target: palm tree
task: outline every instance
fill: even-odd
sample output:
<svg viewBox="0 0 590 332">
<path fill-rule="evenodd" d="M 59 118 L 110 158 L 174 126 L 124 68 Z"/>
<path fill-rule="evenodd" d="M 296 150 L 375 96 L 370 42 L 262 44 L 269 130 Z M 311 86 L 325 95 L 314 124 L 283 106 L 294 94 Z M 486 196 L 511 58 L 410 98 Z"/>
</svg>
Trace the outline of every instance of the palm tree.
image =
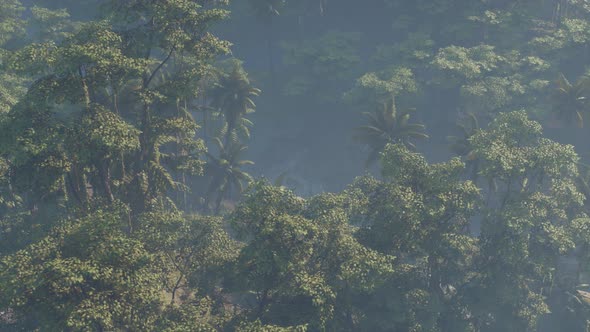
<svg viewBox="0 0 590 332">
<path fill-rule="evenodd" d="M 400 143 L 405 145 L 409 148 L 415 150 L 415 145 L 410 141 L 413 139 L 425 139 L 430 137 L 423 132 L 425 126 L 421 124 L 409 124 L 410 112 L 415 110 L 410 109 L 398 112 L 395 105 L 395 100 L 393 96 L 383 105 L 382 109 L 376 111 L 375 113 L 366 112 L 362 113 L 369 118 L 369 124 L 356 128 L 357 133 L 354 137 L 357 141 L 369 147 L 370 152 L 365 165 L 367 168 L 376 161 L 383 150 L 388 143 Z"/>
<path fill-rule="evenodd" d="M 580 284 L 582 285 L 577 285 L 573 291 L 566 291 L 565 293 L 567 297 L 566 310 L 572 314 L 576 319 L 580 321 L 580 325 L 584 326 L 586 331 L 590 331 L 590 319 L 588 319 L 588 315 L 590 312 L 590 292 L 584 291 L 587 290 L 589 285 L 585 284 Z"/>
<path fill-rule="evenodd" d="M 557 87 L 554 93 L 554 110 L 558 117 L 568 123 L 575 123 L 582 129 L 584 122 L 583 117 L 583 113 L 589 110 L 588 98 L 590 95 L 590 78 L 586 76 L 581 77 L 573 86 L 565 77 L 563 74 L 560 74 L 558 79 L 556 82 Z"/>
<path fill-rule="evenodd" d="M 225 146 L 217 136 L 213 140 L 217 146 L 219 153 L 219 157 L 215 157 L 209 153 L 206 153 L 209 159 L 208 163 L 206 164 L 205 171 L 207 175 L 211 176 L 211 181 L 206 194 L 205 203 L 205 207 L 208 211 L 210 201 L 216 193 L 215 214 L 219 213 L 222 201 L 226 197 L 231 194 L 233 188 L 238 195 L 244 191 L 244 183 L 249 183 L 252 179 L 250 175 L 240 169 L 243 166 L 255 164 L 249 160 L 241 160 L 240 157 L 247 148 L 244 144 L 235 143 Z"/>
<path fill-rule="evenodd" d="M 468 113 L 466 121 L 457 124 L 457 127 L 462 134 L 460 137 L 452 136 L 446 137 L 451 144 L 449 149 L 458 156 L 465 158 L 467 168 L 471 168 L 471 181 L 476 182 L 478 175 L 479 165 L 479 161 L 476 157 L 470 143 L 469 139 L 481 130 L 480 129 L 477 117 L 472 113 Z"/>
<path fill-rule="evenodd" d="M 249 127 L 252 123 L 243 116 L 254 112 L 256 106 L 252 98 L 258 96 L 261 92 L 261 90 L 252 86 L 245 71 L 236 63 L 229 74 L 223 74 L 215 85 L 211 94 L 212 101 L 211 107 L 221 113 L 225 119 L 225 125 L 223 130 L 225 138 L 225 145 L 229 144 L 232 135 L 235 135 L 235 129 L 240 129 L 245 136 L 249 137 Z"/>
</svg>

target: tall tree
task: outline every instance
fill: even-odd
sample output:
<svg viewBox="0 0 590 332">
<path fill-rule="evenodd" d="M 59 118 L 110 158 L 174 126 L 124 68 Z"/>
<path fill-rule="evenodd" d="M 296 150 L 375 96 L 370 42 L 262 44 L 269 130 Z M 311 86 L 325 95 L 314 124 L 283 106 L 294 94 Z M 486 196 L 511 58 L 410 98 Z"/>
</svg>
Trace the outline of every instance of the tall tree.
<svg viewBox="0 0 590 332">
<path fill-rule="evenodd" d="M 310 330 L 325 330 L 352 331 L 359 329 L 358 320 L 364 316 L 361 306 L 354 299 L 354 295 L 364 294 L 371 291 L 383 283 L 392 274 L 394 257 L 380 254 L 361 245 L 354 237 L 355 228 L 349 225 L 350 210 L 358 204 L 355 199 L 346 195 L 320 195 L 307 200 L 282 187 L 274 187 L 262 180 L 253 184 L 242 204 L 238 206 L 230 219 L 239 237 L 245 240 L 245 247 L 240 253 L 227 285 L 231 290 L 256 294 L 254 301 L 245 308 L 248 320 L 259 321 L 271 325 L 298 327 L 295 331 Z"/>
<path fill-rule="evenodd" d="M 210 176 L 211 181 L 208 187 L 205 199 L 205 209 L 209 211 L 210 200 L 216 195 L 214 211 L 217 215 L 220 211 L 222 200 L 231 194 L 232 188 L 238 196 L 244 189 L 244 184 L 251 181 L 251 176 L 240 168 L 243 166 L 255 164 L 251 161 L 241 159 L 243 153 L 247 148 L 244 144 L 232 143 L 228 145 L 224 145 L 219 138 L 212 139 L 216 145 L 219 152 L 219 158 L 207 153 L 209 160 L 206 166 L 205 173 Z"/>
<path fill-rule="evenodd" d="M 87 205 L 92 199 L 121 200 L 131 204 L 133 212 L 145 211 L 155 206 L 170 203 L 166 197 L 170 190 L 185 190 L 184 180 L 176 181 L 175 176 L 180 170 L 201 173 L 203 164 L 199 157 L 204 149 L 203 143 L 195 139 L 196 123 L 178 105 L 190 105 L 200 92 L 195 87 L 215 57 L 228 51 L 228 44 L 211 35 L 207 30 L 210 25 L 226 17 L 228 12 L 211 3 L 206 5 L 190 1 L 142 1 L 131 3 L 108 1 L 105 5 L 104 20 L 85 23 L 60 43 L 31 44 L 15 53 L 10 64 L 15 70 L 38 77 L 27 95 L 4 123 L 7 136 L 2 152 L 13 167 L 16 176 L 23 176 L 18 190 L 37 192 L 30 196 L 32 201 L 66 193 L 71 202 Z M 24 175 L 35 168 L 45 185 L 36 184 Z M 27 135 L 31 136 L 26 145 L 18 143 Z M 174 149 L 183 153 L 168 153 Z"/>
<path fill-rule="evenodd" d="M 388 144 L 383 154 L 382 163 L 384 181 L 367 178 L 358 180 L 353 187 L 357 189 L 362 213 L 359 217 L 359 229 L 356 236 L 363 245 L 380 253 L 397 257 L 393 275 L 377 288 L 365 295 L 365 308 L 360 330 L 386 331 L 393 330 L 469 331 L 471 324 L 467 318 L 470 308 L 464 300 L 463 289 L 469 282 L 472 271 L 471 265 L 478 251 L 477 241 L 469 232 L 470 220 L 481 203 L 479 189 L 471 182 L 460 179 L 465 165 L 457 158 L 438 164 L 429 164 L 422 155 L 411 151 L 401 144 Z"/>
<path fill-rule="evenodd" d="M 578 231 L 571 222 L 581 211 L 584 197 L 575 186 L 578 157 L 571 146 L 557 143 L 542 137 L 540 123 L 528 119 L 525 111 L 501 113 L 486 129 L 479 132 L 471 139 L 476 156 L 480 159 L 482 176 L 495 178 L 499 190 L 487 192 L 493 199 L 487 199 L 487 205 L 483 210 L 480 239 L 480 254 L 476 260 L 477 268 L 481 273 L 472 281 L 469 295 L 469 300 L 473 307 L 474 323 L 480 331 L 517 331 L 536 330 L 541 317 L 550 311 L 550 299 L 578 285 L 560 282 L 568 271 L 560 268 L 559 261 L 574 250 Z"/>
<path fill-rule="evenodd" d="M 228 74 L 223 73 L 211 92 L 211 107 L 219 111 L 224 117 L 225 125 L 222 131 L 224 134 L 225 146 L 233 143 L 237 143 L 237 134 L 236 130 L 240 130 L 247 139 L 250 135 L 249 127 L 253 124 L 243 116 L 254 112 L 256 105 L 252 99 L 261 93 L 260 89 L 253 87 L 246 73 L 238 63 L 234 63 L 232 70 Z"/>
</svg>

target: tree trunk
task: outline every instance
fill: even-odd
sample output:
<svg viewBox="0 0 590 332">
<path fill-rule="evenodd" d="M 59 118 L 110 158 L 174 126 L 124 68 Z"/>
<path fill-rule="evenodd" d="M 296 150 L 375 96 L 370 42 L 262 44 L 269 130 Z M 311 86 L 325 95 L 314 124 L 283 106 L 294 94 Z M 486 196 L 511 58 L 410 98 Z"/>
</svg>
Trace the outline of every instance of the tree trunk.
<svg viewBox="0 0 590 332">
<path fill-rule="evenodd" d="M 106 197 L 108 202 L 111 203 L 114 201 L 114 198 L 111 187 L 111 174 L 109 164 L 109 160 L 104 159 L 99 162 L 98 168 L 104 192 L 105 197 Z"/>
<path fill-rule="evenodd" d="M 87 82 L 85 78 L 86 73 L 84 71 L 83 65 L 78 68 L 78 70 L 81 80 L 82 88 L 84 97 L 84 101 L 86 110 L 89 111 L 91 101 L 89 88 L 87 84 Z"/>
<path fill-rule="evenodd" d="M 224 190 L 221 192 L 220 192 L 216 200 L 215 214 L 218 215 L 219 215 L 222 201 L 226 191 Z"/>
<path fill-rule="evenodd" d="M 82 205 L 87 205 L 89 197 L 86 186 L 86 182 L 83 175 L 80 170 L 78 164 L 74 162 L 72 168 L 71 174 L 76 193 L 79 198 Z"/>
<path fill-rule="evenodd" d="M 224 145 L 225 143 L 225 149 L 229 149 L 228 148 L 233 142 L 231 141 L 231 137 L 233 132 L 235 129 L 235 120 L 231 120 L 227 122 L 227 131 L 225 135 L 225 140 Z"/>
</svg>

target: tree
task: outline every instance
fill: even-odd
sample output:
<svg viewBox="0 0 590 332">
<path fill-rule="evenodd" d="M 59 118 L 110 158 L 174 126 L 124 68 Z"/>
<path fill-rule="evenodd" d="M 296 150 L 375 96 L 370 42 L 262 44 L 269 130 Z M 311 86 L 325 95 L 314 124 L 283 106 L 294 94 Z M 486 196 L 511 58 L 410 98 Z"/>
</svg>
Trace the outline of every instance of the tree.
<svg viewBox="0 0 590 332">
<path fill-rule="evenodd" d="M 235 63 L 230 73 L 226 74 L 222 74 L 218 82 L 213 89 L 210 96 L 212 100 L 211 107 L 219 111 L 224 116 L 225 124 L 223 131 L 225 135 L 225 144 L 237 143 L 235 129 L 239 129 L 248 139 L 250 135 L 249 127 L 253 124 L 243 116 L 247 114 L 254 112 L 256 106 L 252 98 L 258 96 L 261 92 L 261 90 L 253 87 L 250 82 L 246 73 L 237 62 Z"/>
<path fill-rule="evenodd" d="M 155 207 L 173 203 L 166 198 L 170 191 L 187 191 L 185 174 L 201 174 L 204 163 L 199 159 L 205 149 L 203 142 L 194 138 L 198 127 L 185 106 L 200 94 L 196 84 L 208 70 L 210 62 L 218 55 L 228 51 L 228 44 L 206 32 L 209 25 L 226 17 L 227 12 L 213 5 L 204 7 L 200 3 L 179 1 L 140 1 L 141 5 L 111 1 L 105 4 L 105 20 L 86 22 L 59 43 L 33 44 L 18 50 L 11 58 L 10 65 L 15 71 L 37 77 L 37 81 L 30 87 L 26 98 L 13 108 L 4 124 L 6 136 L 0 151 L 12 167 L 16 178 L 22 178 L 17 187 L 22 192 L 33 192 L 27 196 L 31 210 L 41 199 L 66 197 L 69 203 L 85 207 L 95 199 L 121 200 L 131 205 L 134 215 Z M 34 169 L 40 178 L 27 177 Z"/>
<path fill-rule="evenodd" d="M 470 280 L 472 262 L 478 251 L 477 240 L 469 233 L 470 219 L 476 212 L 480 201 L 479 189 L 470 181 L 460 180 L 465 165 L 457 158 L 441 164 L 428 164 L 422 155 L 410 151 L 401 144 L 388 144 L 383 154 L 382 163 L 384 181 L 367 178 L 358 180 L 353 187 L 359 189 L 360 203 L 359 230 L 355 236 L 361 244 L 380 253 L 397 257 L 393 275 L 377 288 L 362 297 L 364 305 L 361 326 L 363 330 L 384 331 L 393 330 L 429 330 L 468 331 L 471 324 L 465 317 L 470 309 L 464 298 L 463 288 Z"/>
<path fill-rule="evenodd" d="M 451 142 L 450 149 L 453 153 L 461 157 L 465 158 L 466 166 L 467 169 L 471 169 L 470 179 L 475 183 L 477 182 L 478 174 L 479 170 L 478 161 L 475 157 L 475 155 L 471 146 L 470 139 L 472 137 L 480 130 L 479 124 L 476 116 L 472 113 L 468 113 L 465 123 L 461 123 L 457 124 L 457 129 L 461 132 L 462 136 L 450 136 L 446 138 Z"/>
<path fill-rule="evenodd" d="M 556 82 L 556 88 L 554 92 L 554 111 L 560 119 L 570 124 L 574 123 L 581 128 L 584 124 L 584 114 L 589 108 L 587 99 L 590 92 L 590 79 L 587 77 L 581 77 L 575 84 L 571 84 L 565 77 L 563 74 L 560 74 L 558 79 Z"/>
<path fill-rule="evenodd" d="M 408 123 L 410 116 L 412 110 L 398 111 L 395 104 L 395 98 L 391 97 L 381 108 L 373 114 L 367 112 L 363 113 L 369 118 L 369 125 L 358 127 L 355 139 L 361 143 L 368 146 L 370 150 L 365 166 L 368 167 L 378 159 L 379 155 L 388 143 L 401 143 L 413 149 L 416 148 L 411 139 L 425 139 L 429 137 L 422 132 L 425 127 L 420 124 L 414 124 Z"/>
<path fill-rule="evenodd" d="M 222 200 L 230 194 L 233 188 L 237 194 L 241 194 L 244 189 L 244 183 L 251 182 L 251 176 L 239 168 L 243 166 L 254 164 L 251 160 L 240 160 L 242 154 L 247 148 L 245 145 L 237 143 L 231 143 L 228 145 L 224 145 L 219 138 L 214 138 L 213 141 L 217 146 L 219 153 L 219 158 L 207 153 L 209 160 L 206 166 L 205 173 L 212 179 L 208 187 L 205 199 L 205 209 L 209 210 L 210 200 L 216 195 L 215 207 L 214 210 L 217 215 L 220 211 Z"/>
<path fill-rule="evenodd" d="M 542 137 L 540 124 L 529 119 L 525 111 L 501 113 L 485 130 L 481 130 L 471 138 L 473 152 L 480 161 L 480 173 L 485 177 L 493 178 L 498 184 L 498 191 L 488 191 L 487 205 L 483 210 L 480 239 L 480 253 L 475 263 L 480 274 L 472 281 L 469 301 L 473 307 L 474 323 L 482 331 L 502 330 L 507 331 L 535 330 L 540 318 L 549 312 L 548 300 L 573 286 L 559 282 L 565 271 L 559 269 L 560 258 L 572 252 L 576 244 L 576 232 L 572 228 L 571 220 L 580 215 L 584 197 L 575 186 L 578 157 L 571 146 L 560 144 Z"/>
<path fill-rule="evenodd" d="M 18 102 L 19 98 L 23 96 L 26 91 L 26 84 L 29 78 L 21 75 L 17 75 L 6 67 L 6 61 L 11 55 L 11 51 L 14 51 L 14 46 L 9 44 L 14 40 L 22 38 L 25 30 L 25 23 L 21 15 L 25 9 L 19 0 L 11 0 L 9 1 L 3 1 L 0 5 L 0 20 L 3 22 L 0 28 L 0 114 L 5 113 Z"/>
<path fill-rule="evenodd" d="M 369 109 L 373 109 L 374 106 L 380 106 L 384 103 L 388 102 L 392 95 L 398 97 L 407 94 L 415 94 L 418 90 L 418 84 L 415 75 L 411 69 L 404 67 L 394 67 L 378 72 L 370 72 L 365 74 L 356 80 L 355 87 L 345 95 L 345 99 L 353 104 L 364 105 Z"/>
<path fill-rule="evenodd" d="M 259 320 L 265 324 L 287 327 L 306 326 L 310 330 L 329 330 L 352 331 L 358 328 L 355 318 L 363 314 L 362 309 L 354 300 L 355 295 L 370 291 L 385 281 L 392 272 L 394 257 L 380 254 L 361 245 L 354 237 L 354 228 L 350 226 L 348 216 L 356 202 L 352 196 L 327 194 L 314 197 L 307 201 L 282 187 L 274 187 L 263 181 L 257 181 L 248 191 L 245 199 L 232 214 L 230 220 L 239 238 L 245 241 L 245 246 L 241 252 L 228 286 L 235 291 L 256 295 L 245 308 L 245 318 L 251 321 Z"/>
<path fill-rule="evenodd" d="M 165 293 L 165 299 L 171 307 L 185 306 L 190 307 L 200 301 L 210 302 L 211 309 L 218 311 L 224 311 L 223 306 L 228 304 L 225 294 L 220 290 L 228 265 L 233 264 L 241 248 L 241 244 L 231 238 L 224 228 L 224 222 L 220 217 L 190 215 L 174 212 L 157 211 L 145 214 L 141 216 L 143 228 L 135 236 L 145 244 L 146 249 L 153 253 L 162 287 Z"/>
<path fill-rule="evenodd" d="M 91 215 L 73 220 L 64 220 L 42 239 L 11 255 L 3 256 L 1 260 L 3 267 L 0 273 L 0 285 L 4 291 L 0 296 L 0 307 L 10 307 L 16 315 L 16 321 L 11 330 L 58 330 L 71 329 L 75 330 L 88 329 L 103 331 L 121 329 L 150 330 L 160 311 L 160 287 L 154 265 L 154 256 L 145 249 L 141 241 L 128 237 L 123 231 L 124 212 L 115 210 L 97 210 Z"/>
</svg>

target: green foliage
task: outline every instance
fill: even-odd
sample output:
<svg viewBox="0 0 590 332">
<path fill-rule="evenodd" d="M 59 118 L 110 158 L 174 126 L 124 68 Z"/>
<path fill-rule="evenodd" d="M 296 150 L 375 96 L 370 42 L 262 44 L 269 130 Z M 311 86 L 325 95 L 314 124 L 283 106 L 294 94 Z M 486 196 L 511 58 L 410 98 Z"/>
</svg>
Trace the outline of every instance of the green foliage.
<svg viewBox="0 0 590 332">
<path fill-rule="evenodd" d="M 575 245 L 575 237 L 568 225 L 569 221 L 580 212 L 584 197 L 577 189 L 574 183 L 577 172 L 576 165 L 578 158 L 572 146 L 565 146 L 541 137 L 541 126 L 537 122 L 529 120 L 523 111 L 502 114 L 490 124 L 488 129 L 475 134 L 470 140 L 481 163 L 481 175 L 492 178 L 500 184 L 494 199 L 488 199 L 488 204 L 481 227 L 482 251 L 479 264 L 486 267 L 485 273 L 480 274 L 477 282 L 483 285 L 494 285 L 494 289 L 484 287 L 486 293 L 495 292 L 495 296 L 490 297 L 482 304 L 486 313 L 492 310 L 497 328 L 512 331 L 535 328 L 540 316 L 550 311 L 543 297 L 552 294 L 544 289 L 551 289 L 556 272 L 558 257 L 571 251 Z M 501 302 L 504 309 L 496 305 Z"/>
<path fill-rule="evenodd" d="M 588 176 L 578 168 L 585 165 L 572 147 L 543 137 L 542 125 L 551 110 L 564 121 L 582 126 L 587 109 L 590 8 L 584 0 L 550 1 L 386 0 L 368 4 L 350 0 L 329 1 L 228 0 L 30 1 L 0 0 L 0 331 L 410 331 L 455 332 L 586 331 L 590 325 L 590 213 Z M 344 190 L 303 198 L 281 185 L 284 173 L 273 186 L 263 180 L 253 181 L 246 167 L 254 163 L 243 158 L 253 125 L 249 115 L 270 105 L 278 109 L 287 101 L 299 109 L 307 128 L 321 128 L 329 141 L 332 131 L 323 125 L 345 122 L 350 105 L 367 112 L 368 124 L 357 129 L 355 138 L 369 149 L 367 164 L 380 160 L 380 178 L 361 176 Z M 229 58 L 231 43 L 214 36 L 212 28 L 240 39 L 256 22 L 241 19 L 249 7 L 264 25 L 271 70 L 268 78 L 247 73 L 257 62 Z M 420 119 L 432 129 L 433 143 L 425 143 L 425 152 L 438 147 L 455 112 L 465 115 L 450 142 L 455 158 L 437 164 L 426 161 L 441 156 L 416 153 L 415 140 L 427 138 L 422 124 L 411 123 L 412 109 L 397 110 L 400 105 L 418 105 Z M 283 63 L 273 63 L 274 38 L 290 38 L 281 41 Z M 346 173 L 347 164 L 329 164 L 318 158 L 332 174 Z M 272 119 L 259 112 L 258 120 L 292 124 L 279 113 Z M 266 98 L 256 86 L 283 93 Z M 228 26 L 217 29 L 214 25 L 230 17 L 228 8 L 234 11 Z M 292 135 L 281 127 L 281 139 Z M 279 145 L 291 157 L 291 148 Z M 250 54 L 237 46 L 235 53 Z"/>
<path fill-rule="evenodd" d="M 441 49 L 432 61 L 432 65 L 438 70 L 450 73 L 452 78 L 459 80 L 471 79 L 483 76 L 485 74 L 490 72 L 498 67 L 505 59 L 494 51 L 494 47 L 490 45 L 482 45 L 470 48 L 467 48 L 455 46 L 451 46 Z"/>
<path fill-rule="evenodd" d="M 3 291 L 1 300 L 2 306 L 12 308 L 17 315 L 19 327 L 30 331 L 36 329 L 59 330 L 65 328 L 77 330 L 98 329 L 116 329 L 127 327 L 135 329 L 148 330 L 155 319 L 160 307 L 158 282 L 153 269 L 153 257 L 144 247 L 140 241 L 127 237 L 121 230 L 121 212 L 96 210 L 92 215 L 76 220 L 64 221 L 54 228 L 47 237 L 12 255 L 2 258 L 3 269 L 0 277 Z"/>
<path fill-rule="evenodd" d="M 364 167 L 368 167 L 378 159 L 380 154 L 384 149 L 388 143 L 401 143 L 413 149 L 416 149 L 411 139 L 425 139 L 429 137 L 422 132 L 425 127 L 420 124 L 413 124 L 409 123 L 411 109 L 400 112 L 396 110 L 395 100 L 392 96 L 390 99 L 384 102 L 382 108 L 373 114 L 367 112 L 363 113 L 369 118 L 369 125 L 358 127 L 355 139 L 369 147 L 370 151 Z"/>
<path fill-rule="evenodd" d="M 207 298 L 188 304 L 182 304 L 179 306 L 167 306 L 162 317 L 156 324 L 153 329 L 154 331 L 177 332 L 210 332 L 219 331 L 223 326 L 225 322 L 224 317 L 219 317 L 214 314 L 212 309 L 213 305 L 212 301 Z"/>
<path fill-rule="evenodd" d="M 562 73 L 560 75 L 556 83 L 557 86 L 554 93 L 554 102 L 555 100 L 554 110 L 559 118 L 568 123 L 576 123 L 579 127 L 583 127 L 584 122 L 584 118 L 583 114 L 588 110 L 588 102 L 587 100 L 589 92 L 590 84 L 589 78 L 585 77 L 581 77 L 575 84 L 571 84 Z"/>
<path fill-rule="evenodd" d="M 263 325 L 259 320 L 252 322 L 245 322 L 241 324 L 236 328 L 236 332 L 306 332 L 308 328 L 304 325 L 302 326 L 290 327 L 281 327 L 273 325 Z"/>
<path fill-rule="evenodd" d="M 124 121 L 121 117 L 97 105 L 90 115 L 82 117 L 80 122 L 79 135 L 77 138 L 81 144 L 94 154 L 101 153 L 106 158 L 115 158 L 121 154 L 126 154 L 136 150 L 139 148 L 138 130 Z"/>
<path fill-rule="evenodd" d="M 429 165 L 421 155 L 408 151 L 403 145 L 388 145 L 383 155 L 383 172 L 386 182 L 373 181 L 369 187 L 356 185 L 368 199 L 364 200 L 366 207 L 362 209 L 364 218 L 357 236 L 362 244 L 379 252 L 399 257 L 392 276 L 366 295 L 364 315 L 360 325 L 363 330 L 414 329 L 438 330 L 447 324 L 456 328 L 470 325 L 469 320 L 457 313 L 469 309 L 463 299 L 463 294 L 459 291 L 469 280 L 472 265 L 478 251 L 477 239 L 471 237 L 466 231 L 469 226 L 469 218 L 474 214 L 479 203 L 479 191 L 470 181 L 464 182 L 459 179 L 464 166 L 457 158 L 443 164 Z"/>
<path fill-rule="evenodd" d="M 223 228 L 222 220 L 216 217 L 184 216 L 179 213 L 150 212 L 141 216 L 141 228 L 137 230 L 136 238 L 144 242 L 148 250 L 155 253 L 155 257 L 164 289 L 171 298 L 171 304 L 182 303 L 194 299 L 195 295 L 202 297 L 207 296 L 216 297 L 215 289 L 224 275 L 226 266 L 236 259 L 241 245 L 230 238 Z"/>
<path fill-rule="evenodd" d="M 222 73 L 218 81 L 215 85 L 210 93 L 211 103 L 212 108 L 224 116 L 225 123 L 220 133 L 225 136 L 225 144 L 230 144 L 231 138 L 236 135 L 238 129 L 246 138 L 250 138 L 250 128 L 253 124 L 243 116 L 254 112 L 256 107 L 253 98 L 259 96 L 261 90 L 252 86 L 247 74 L 237 61 L 228 73 Z M 238 143 L 234 137 L 233 143 Z"/>
<path fill-rule="evenodd" d="M 346 196 L 320 195 L 307 202 L 283 188 L 270 186 L 264 182 L 256 182 L 244 202 L 232 215 L 232 220 L 246 241 L 246 245 L 241 252 L 236 269 L 236 279 L 233 285 L 234 289 L 248 289 L 256 293 L 256 305 L 249 309 L 253 317 L 285 326 L 308 326 L 314 330 L 330 326 L 335 329 L 351 327 L 345 317 L 358 310 L 351 301 L 350 294 L 370 291 L 382 283 L 392 271 L 393 257 L 380 254 L 362 246 L 354 237 L 354 229 L 348 225 L 348 214 L 342 203 L 349 201 Z"/>
<path fill-rule="evenodd" d="M 1 74 L 0 81 L 3 83 L 0 87 L 0 114 L 7 113 L 10 109 L 10 108 L 15 106 L 21 98 L 25 95 L 26 91 L 25 85 L 28 81 L 26 78 L 9 73 L 4 72 Z"/>
<path fill-rule="evenodd" d="M 205 203 L 205 208 L 209 211 L 209 202 L 215 193 L 217 196 L 215 208 L 215 213 L 219 213 L 222 200 L 234 190 L 237 195 L 241 194 L 244 189 L 244 184 L 248 183 L 252 180 L 250 175 L 244 171 L 240 169 L 241 167 L 254 164 L 251 160 L 241 160 L 241 155 L 247 148 L 244 144 L 232 143 L 228 146 L 224 145 L 218 137 L 213 139 L 219 151 L 219 158 L 207 153 L 210 160 L 205 167 L 205 173 L 211 177 L 211 181 L 208 188 Z"/>
<path fill-rule="evenodd" d="M 16 37 L 24 32 L 23 21 L 21 15 L 25 8 L 19 0 L 9 0 L 3 1 L 0 5 L 0 27 L 0 47 L 1 47 L 12 38 Z"/>
<path fill-rule="evenodd" d="M 286 95 L 301 96 L 305 94 L 313 94 L 315 98 L 322 100 L 340 100 L 339 91 L 334 91 L 334 88 L 340 80 L 348 78 L 356 74 L 356 67 L 361 61 L 357 48 L 361 36 L 357 33 L 349 33 L 334 31 L 330 31 L 312 40 L 307 40 L 301 43 L 293 42 L 282 44 L 284 55 L 284 63 L 294 68 L 295 72 L 283 87 L 283 91 Z"/>
<path fill-rule="evenodd" d="M 392 68 L 379 73 L 366 73 L 357 80 L 355 88 L 346 94 L 345 98 L 354 103 L 362 103 L 370 105 L 387 102 L 391 97 L 406 93 L 416 93 L 418 89 L 414 75 L 409 68 Z"/>
</svg>

